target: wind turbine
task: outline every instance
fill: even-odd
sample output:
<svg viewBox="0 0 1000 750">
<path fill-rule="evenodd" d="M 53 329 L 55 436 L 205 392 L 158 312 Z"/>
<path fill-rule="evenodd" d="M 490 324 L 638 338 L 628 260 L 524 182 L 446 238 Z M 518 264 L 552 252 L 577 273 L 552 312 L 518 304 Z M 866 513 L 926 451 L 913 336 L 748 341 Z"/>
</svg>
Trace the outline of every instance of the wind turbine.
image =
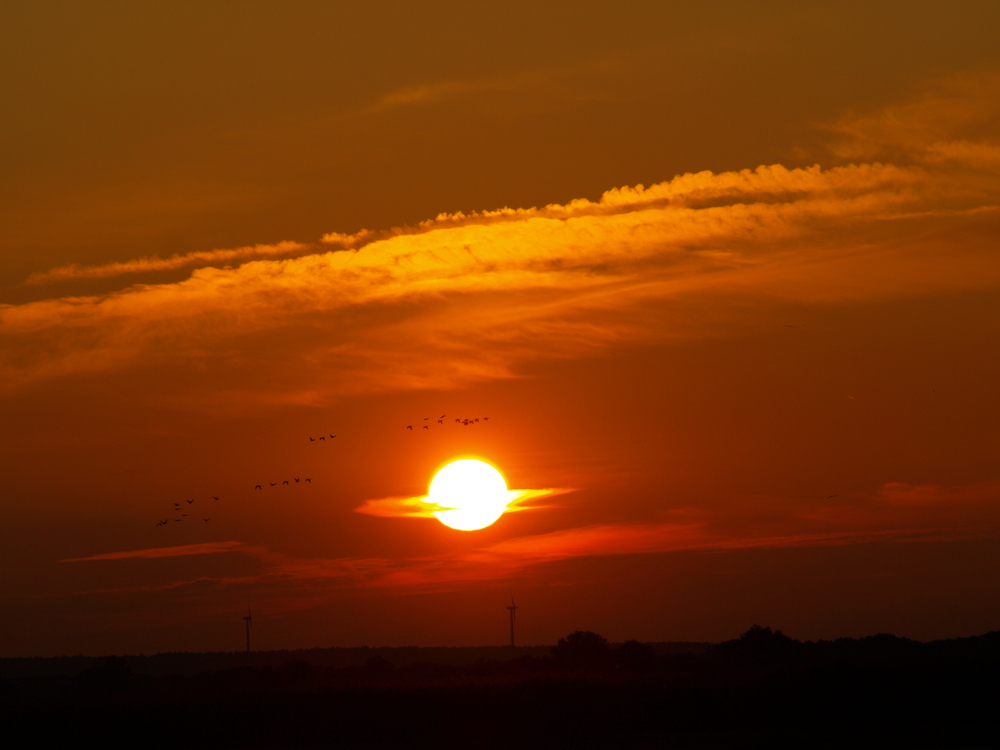
<svg viewBox="0 0 1000 750">
<path fill-rule="evenodd" d="M 517 606 L 515 605 L 513 596 L 511 591 L 511 605 L 507 607 L 510 613 L 510 646 L 515 648 L 515 619 Z"/>
<path fill-rule="evenodd" d="M 249 603 L 248 604 L 248 615 L 243 617 L 246 625 L 246 650 L 248 654 L 251 649 L 251 642 L 252 616 Z"/>
</svg>

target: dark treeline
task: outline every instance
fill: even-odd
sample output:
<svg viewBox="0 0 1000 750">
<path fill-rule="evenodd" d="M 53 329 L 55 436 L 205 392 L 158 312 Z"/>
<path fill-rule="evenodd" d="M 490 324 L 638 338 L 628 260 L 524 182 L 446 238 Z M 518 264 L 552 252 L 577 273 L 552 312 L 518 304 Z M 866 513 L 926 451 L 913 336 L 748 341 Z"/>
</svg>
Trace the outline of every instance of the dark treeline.
<svg viewBox="0 0 1000 750">
<path fill-rule="evenodd" d="M 709 747 L 992 747 L 1000 725 L 1000 631 L 976 637 L 922 643 L 889 635 L 801 643 L 769 628 L 753 627 L 739 638 L 710 647 L 681 648 L 631 642 L 613 646 L 595 633 L 576 631 L 551 648 L 485 649 L 474 659 L 456 656 L 461 649 L 325 649 L 284 653 L 295 658 L 276 662 L 282 652 L 269 652 L 266 663 L 229 663 L 197 673 L 137 673 L 129 660 L 203 655 L 160 655 L 156 657 L 110 657 L 90 662 L 74 674 L 0 675 L 3 736 L 31 746 L 57 741 L 106 747 L 394 747 Z M 435 661 L 414 659 L 412 652 L 442 656 Z M 406 655 L 394 664 L 385 653 Z"/>
<path fill-rule="evenodd" d="M 507 661 L 526 656 L 544 657 L 550 654 L 551 646 L 435 647 L 369 647 L 368 646 L 243 652 L 169 652 L 152 655 L 126 655 L 122 657 L 133 675 L 192 675 L 238 667 L 276 667 L 289 662 L 304 661 L 314 666 L 339 668 L 364 666 L 372 657 L 379 657 L 396 666 L 407 666 L 414 663 L 461 666 L 492 660 Z M 101 664 L 105 657 L 79 656 L 25 657 L 0 658 L 0 678 L 39 678 L 77 675 L 84 670 Z M 716 644 L 697 642 L 659 642 L 650 644 L 656 654 L 705 653 Z"/>
</svg>

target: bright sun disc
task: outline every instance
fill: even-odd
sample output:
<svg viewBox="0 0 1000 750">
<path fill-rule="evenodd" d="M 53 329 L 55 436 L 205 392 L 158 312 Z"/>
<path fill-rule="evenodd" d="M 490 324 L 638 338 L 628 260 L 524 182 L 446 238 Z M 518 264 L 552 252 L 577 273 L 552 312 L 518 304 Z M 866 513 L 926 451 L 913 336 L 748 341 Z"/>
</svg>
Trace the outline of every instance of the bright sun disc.
<svg viewBox="0 0 1000 750">
<path fill-rule="evenodd" d="M 436 504 L 441 510 L 434 511 L 433 515 L 443 524 L 458 530 L 474 530 L 483 528 L 495 522 L 506 510 L 512 494 L 507 488 L 506 482 L 498 470 L 485 462 L 474 459 L 462 459 L 448 464 L 437 473 L 431 483 L 426 501 Z"/>
</svg>

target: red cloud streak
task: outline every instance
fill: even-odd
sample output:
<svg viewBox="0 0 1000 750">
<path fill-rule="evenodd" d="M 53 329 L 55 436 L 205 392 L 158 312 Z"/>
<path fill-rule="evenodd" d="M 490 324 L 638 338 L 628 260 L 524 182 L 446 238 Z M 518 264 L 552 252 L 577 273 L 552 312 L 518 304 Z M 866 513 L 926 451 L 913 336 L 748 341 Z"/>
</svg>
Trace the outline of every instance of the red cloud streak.
<svg viewBox="0 0 1000 750">
<path fill-rule="evenodd" d="M 100 554 L 88 557 L 72 558 L 60 560 L 60 562 L 70 562 L 104 560 L 114 560 L 138 558 L 149 559 L 183 556 L 213 554 L 234 551 L 243 546 L 241 542 L 233 541 L 227 541 L 158 548 L 153 548 Z"/>
</svg>

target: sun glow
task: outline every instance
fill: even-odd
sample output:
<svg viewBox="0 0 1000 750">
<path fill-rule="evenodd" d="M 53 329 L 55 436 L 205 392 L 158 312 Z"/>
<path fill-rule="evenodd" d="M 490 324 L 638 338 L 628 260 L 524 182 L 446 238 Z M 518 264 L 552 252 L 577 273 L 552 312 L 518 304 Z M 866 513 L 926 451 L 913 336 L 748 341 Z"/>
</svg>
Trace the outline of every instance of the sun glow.
<svg viewBox="0 0 1000 750">
<path fill-rule="evenodd" d="M 439 509 L 432 513 L 440 522 L 452 528 L 466 531 L 480 529 L 493 524 L 508 508 L 508 504 L 521 493 L 507 489 L 506 481 L 497 469 L 485 462 L 474 459 L 462 459 L 448 464 L 437 473 L 431 483 L 426 502 L 434 503 Z"/>
</svg>

